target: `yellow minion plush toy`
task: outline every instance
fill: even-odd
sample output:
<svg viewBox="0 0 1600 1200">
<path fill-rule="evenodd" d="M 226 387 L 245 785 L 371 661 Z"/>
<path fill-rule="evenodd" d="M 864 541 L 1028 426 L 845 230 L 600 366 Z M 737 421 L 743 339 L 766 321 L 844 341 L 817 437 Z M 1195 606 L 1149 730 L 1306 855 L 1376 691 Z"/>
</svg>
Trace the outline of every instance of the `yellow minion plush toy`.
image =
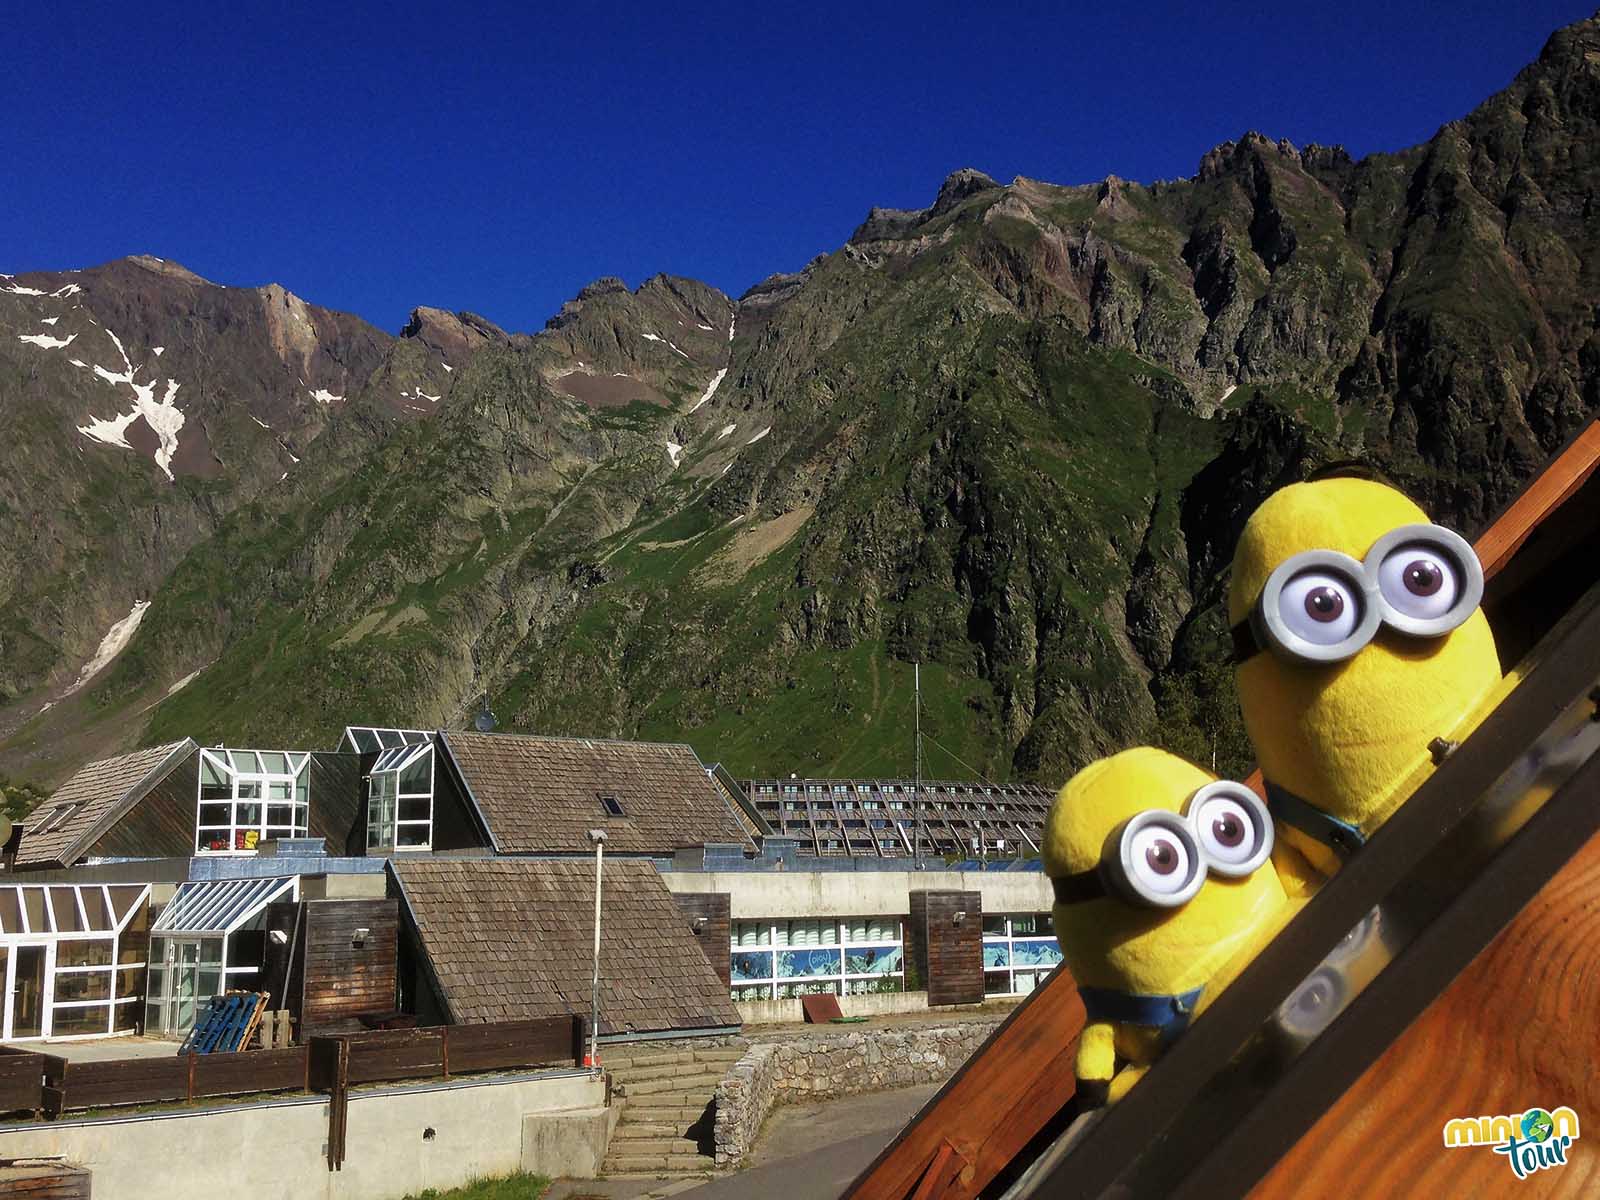
<svg viewBox="0 0 1600 1200">
<path fill-rule="evenodd" d="M 1484 575 L 1473 548 L 1456 533 L 1431 523 L 1424 512 L 1396 489 L 1369 477 L 1338 474 L 1283 488 L 1268 498 L 1247 521 L 1234 556 L 1229 597 L 1238 691 L 1246 728 L 1256 751 L 1279 834 L 1278 869 L 1291 890 L 1312 890 L 1316 876 L 1293 858 L 1296 851 L 1322 876 L 1329 875 L 1391 815 L 1478 716 L 1502 679 L 1491 631 L 1480 609 Z"/>
<path fill-rule="evenodd" d="M 1274 843 L 1273 823 L 1265 804 L 1244 785 L 1223 781 L 1166 751 L 1142 746 L 1090 764 L 1065 783 L 1052 807 L 1044 830 L 1043 861 L 1056 893 L 1053 914 L 1058 941 L 1088 1014 L 1075 1061 L 1080 1094 L 1091 1102 L 1119 1099 L 1190 1021 L 1203 995 L 1219 990 L 1280 929 L 1292 910 L 1269 859 Z M 1117 1073 L 1119 1059 L 1131 1065 Z"/>
</svg>

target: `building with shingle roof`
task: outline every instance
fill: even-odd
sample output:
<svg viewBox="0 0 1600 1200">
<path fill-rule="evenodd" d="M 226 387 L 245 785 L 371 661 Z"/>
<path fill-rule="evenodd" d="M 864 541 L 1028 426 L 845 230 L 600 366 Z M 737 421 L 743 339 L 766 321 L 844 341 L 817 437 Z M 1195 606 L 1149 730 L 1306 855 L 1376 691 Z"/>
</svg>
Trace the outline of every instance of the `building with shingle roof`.
<svg viewBox="0 0 1600 1200">
<path fill-rule="evenodd" d="M 89 763 L 72 775 L 46 802 L 28 816 L 17 850 L 15 865 L 22 867 L 66 866 L 76 861 L 92 842 L 96 832 L 116 823 L 196 748 L 192 739 L 187 739 Z"/>
<path fill-rule="evenodd" d="M 436 1009 L 439 1018 L 452 1023 L 508 1021 L 590 1012 L 595 864 L 591 861 L 498 858 L 494 859 L 394 859 L 391 864 L 409 932 L 416 939 L 402 973 L 416 1012 Z M 666 1032 L 715 1032 L 741 1024 L 727 987 L 710 964 L 682 911 L 650 862 L 608 859 L 604 865 L 600 1019 L 601 1036 Z"/>
<path fill-rule="evenodd" d="M 691 746 L 682 744 L 451 731 L 442 731 L 436 736 L 489 832 L 496 853 L 562 855 L 591 853 L 587 830 L 605 828 L 608 854 L 669 856 L 680 849 L 714 843 L 735 843 L 754 849 L 753 842 L 725 794 L 713 782 Z"/>
</svg>

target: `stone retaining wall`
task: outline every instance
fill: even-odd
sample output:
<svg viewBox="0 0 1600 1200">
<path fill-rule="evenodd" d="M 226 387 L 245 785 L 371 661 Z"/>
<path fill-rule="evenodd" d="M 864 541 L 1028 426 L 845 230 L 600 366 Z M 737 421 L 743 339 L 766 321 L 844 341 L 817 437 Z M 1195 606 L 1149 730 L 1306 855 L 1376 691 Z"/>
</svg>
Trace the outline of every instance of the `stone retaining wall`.
<svg viewBox="0 0 1600 1200">
<path fill-rule="evenodd" d="M 748 1152 L 770 1110 L 780 1104 L 823 1099 L 941 1081 L 952 1075 L 1001 1023 L 1000 1019 L 943 1026 L 822 1034 L 752 1047 L 731 1069 L 716 1090 L 715 1157 L 717 1169 L 736 1168 Z"/>
</svg>

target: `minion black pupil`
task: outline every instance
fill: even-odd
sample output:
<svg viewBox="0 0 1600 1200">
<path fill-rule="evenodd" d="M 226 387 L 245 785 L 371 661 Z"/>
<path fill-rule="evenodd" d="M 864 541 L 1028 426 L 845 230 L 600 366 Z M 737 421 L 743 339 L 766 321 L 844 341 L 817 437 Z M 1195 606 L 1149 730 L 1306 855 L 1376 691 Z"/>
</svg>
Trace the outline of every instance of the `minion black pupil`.
<svg viewBox="0 0 1600 1200">
<path fill-rule="evenodd" d="M 1344 612 L 1344 600 L 1333 587 L 1321 586 L 1308 591 L 1305 600 L 1305 610 L 1312 619 L 1325 623 L 1335 620 Z"/>
<path fill-rule="evenodd" d="M 1217 818 L 1212 825 L 1213 833 L 1219 843 L 1225 846 L 1232 847 L 1239 845 L 1243 841 L 1244 833 L 1243 825 L 1236 816 L 1229 814 Z"/>
<path fill-rule="evenodd" d="M 1146 855 L 1146 860 L 1151 869 L 1161 874 L 1169 874 L 1176 869 L 1177 861 L 1177 853 L 1169 842 L 1159 841 L 1148 848 Z"/>
<path fill-rule="evenodd" d="M 1443 573 L 1437 564 L 1424 559 L 1415 561 L 1407 566 L 1403 576 L 1405 585 L 1408 591 L 1417 596 L 1430 596 L 1438 592 L 1443 582 Z"/>
</svg>

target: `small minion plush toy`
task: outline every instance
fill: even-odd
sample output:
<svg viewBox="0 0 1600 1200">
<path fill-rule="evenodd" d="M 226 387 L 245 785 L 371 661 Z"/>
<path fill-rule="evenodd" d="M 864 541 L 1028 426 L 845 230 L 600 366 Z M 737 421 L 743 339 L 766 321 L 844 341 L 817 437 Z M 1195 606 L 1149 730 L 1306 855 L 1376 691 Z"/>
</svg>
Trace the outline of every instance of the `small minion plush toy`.
<svg viewBox="0 0 1600 1200">
<path fill-rule="evenodd" d="M 1219 991 L 1280 928 L 1293 912 L 1269 859 L 1274 843 L 1273 823 L 1265 804 L 1245 786 L 1221 780 L 1166 751 L 1142 746 L 1090 764 L 1064 785 L 1051 809 L 1044 834 L 1043 861 L 1056 893 L 1053 914 L 1058 941 L 1089 1015 L 1075 1060 L 1080 1095 L 1090 1102 L 1119 1099 L 1190 1021 L 1204 993 Z M 1132 1064 L 1118 1074 L 1118 1061 Z"/>
<path fill-rule="evenodd" d="M 1364 474 L 1335 474 L 1282 488 L 1267 499 L 1246 523 L 1234 557 L 1229 597 L 1239 697 L 1246 727 L 1257 754 L 1279 835 L 1278 870 L 1293 892 L 1309 891 L 1370 837 L 1480 715 L 1502 679 L 1494 641 L 1480 607 L 1484 575 L 1473 548 L 1455 532 L 1430 523 L 1425 513 L 1400 492 Z"/>
</svg>

